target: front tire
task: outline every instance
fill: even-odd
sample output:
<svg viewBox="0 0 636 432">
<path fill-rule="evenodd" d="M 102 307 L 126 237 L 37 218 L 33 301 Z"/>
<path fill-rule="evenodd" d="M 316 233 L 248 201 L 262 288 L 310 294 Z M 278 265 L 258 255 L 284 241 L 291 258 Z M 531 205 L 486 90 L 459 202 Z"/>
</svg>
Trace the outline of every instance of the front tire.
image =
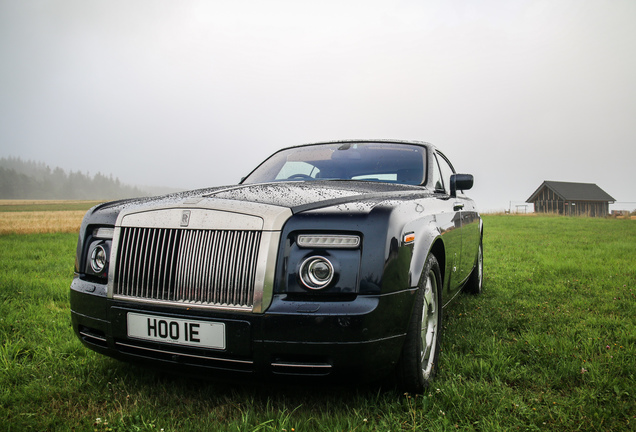
<svg viewBox="0 0 636 432">
<path fill-rule="evenodd" d="M 436 372 L 439 352 L 442 318 L 441 295 L 442 280 L 440 268 L 435 255 L 429 255 L 424 268 L 422 280 L 416 294 L 416 298 L 400 361 L 397 366 L 398 385 L 402 391 L 414 393 L 422 393 L 432 380 Z"/>
<path fill-rule="evenodd" d="M 475 266 L 467 282 L 465 287 L 465 291 L 471 294 L 476 295 L 481 294 L 483 289 L 483 249 L 482 242 L 480 242 Z"/>
</svg>

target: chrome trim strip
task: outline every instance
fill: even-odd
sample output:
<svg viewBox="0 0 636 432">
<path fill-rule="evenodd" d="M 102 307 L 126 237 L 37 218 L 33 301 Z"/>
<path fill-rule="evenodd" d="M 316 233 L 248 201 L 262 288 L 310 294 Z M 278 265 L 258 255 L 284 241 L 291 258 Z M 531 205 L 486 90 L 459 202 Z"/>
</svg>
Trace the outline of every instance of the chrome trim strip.
<svg viewBox="0 0 636 432">
<path fill-rule="evenodd" d="M 277 255 L 281 234 L 280 232 L 263 232 L 259 249 L 256 273 L 255 286 L 262 289 L 255 289 L 253 311 L 255 313 L 261 313 L 265 312 L 271 303 L 273 293 L 274 277 L 276 266 Z"/>
<path fill-rule="evenodd" d="M 246 360 L 230 359 L 207 356 L 203 356 L 172 351 L 149 348 L 136 345 L 128 344 L 120 342 L 116 342 L 116 345 L 119 346 L 146 351 L 155 352 L 183 357 L 187 357 L 208 360 L 224 362 L 243 364 L 249 365 L 253 365 L 254 361 Z"/>
<path fill-rule="evenodd" d="M 190 216 L 190 224 L 186 227 L 181 226 L 181 218 L 183 207 L 177 208 L 164 208 L 125 213 L 118 218 L 118 222 L 119 226 L 153 228 L 164 228 L 168 227 L 177 229 L 192 230 L 204 230 L 213 227 L 219 230 L 263 230 L 263 220 L 260 216 L 201 208 L 197 209 L 192 208 Z"/>
<path fill-rule="evenodd" d="M 106 343 L 107 341 L 108 340 L 104 337 L 99 336 L 94 334 L 85 332 L 83 331 L 79 331 L 79 334 L 84 337 L 90 339 L 97 340 Z"/>
<path fill-rule="evenodd" d="M 132 297 L 124 295 L 113 294 L 112 299 L 117 300 L 142 304 L 149 304 L 159 306 L 172 306 L 190 309 L 203 309 L 208 310 L 215 309 L 224 311 L 245 312 L 250 312 L 254 309 L 248 306 L 244 306 L 208 304 L 203 304 L 199 302 L 174 301 L 166 300 L 160 300 L 137 297 Z"/>
<path fill-rule="evenodd" d="M 306 363 L 277 362 L 275 363 L 271 363 L 271 367 L 279 367 L 302 368 L 310 368 L 314 369 L 316 368 L 329 369 L 333 368 L 331 364 Z"/>
<path fill-rule="evenodd" d="M 186 201 L 160 207 L 123 211 L 118 216 L 116 226 L 132 226 L 152 228 L 208 229 L 213 225 L 215 229 L 238 230 L 256 230 L 271 231 L 280 230 L 285 222 L 293 214 L 290 208 L 266 204 L 215 198 L 207 198 L 194 203 Z M 192 210 L 189 224 L 187 228 L 181 227 L 181 220 L 182 210 Z M 250 218 L 257 218 L 261 220 L 260 224 L 256 221 L 249 221 Z"/>
<path fill-rule="evenodd" d="M 116 268 L 117 252 L 119 248 L 121 229 L 119 226 L 116 226 L 114 230 L 114 236 L 112 241 L 109 262 L 108 276 L 107 287 L 107 297 L 112 299 L 114 291 L 114 281 L 116 272 Z"/>
</svg>

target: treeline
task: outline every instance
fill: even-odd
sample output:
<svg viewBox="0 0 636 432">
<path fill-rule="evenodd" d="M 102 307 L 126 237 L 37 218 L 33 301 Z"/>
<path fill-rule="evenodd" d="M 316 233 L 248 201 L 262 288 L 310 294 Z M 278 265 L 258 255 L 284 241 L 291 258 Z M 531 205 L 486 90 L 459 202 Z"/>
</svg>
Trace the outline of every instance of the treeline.
<svg viewBox="0 0 636 432">
<path fill-rule="evenodd" d="M 69 173 L 58 167 L 52 169 L 47 165 L 40 162 L 24 161 L 19 158 L 10 158 L 0 158 L 0 199 L 67 199 L 92 200 L 113 199 L 144 196 L 149 194 L 136 187 L 123 184 L 116 178 L 98 173 L 92 176 L 88 173 L 70 171 Z"/>
</svg>

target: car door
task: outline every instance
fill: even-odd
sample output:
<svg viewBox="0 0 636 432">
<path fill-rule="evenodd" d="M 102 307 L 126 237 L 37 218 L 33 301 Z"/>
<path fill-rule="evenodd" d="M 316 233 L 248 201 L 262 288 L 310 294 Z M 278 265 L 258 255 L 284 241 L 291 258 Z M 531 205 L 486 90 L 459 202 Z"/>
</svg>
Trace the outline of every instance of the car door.
<svg viewBox="0 0 636 432">
<path fill-rule="evenodd" d="M 442 231 L 442 236 L 446 250 L 447 260 L 447 270 L 445 273 L 450 279 L 445 285 L 448 291 L 445 295 L 450 295 L 449 300 L 460 287 L 463 280 L 463 274 L 461 270 L 462 240 L 462 213 L 461 208 L 455 198 L 451 196 L 450 182 L 454 169 L 448 160 L 445 156 L 436 150 L 433 177 L 435 193 L 438 198 L 444 202 L 445 211 L 439 217 L 438 222 Z"/>
<path fill-rule="evenodd" d="M 462 232 L 462 241 L 460 263 L 460 267 L 457 273 L 462 282 L 468 278 L 474 266 L 477 256 L 480 239 L 479 215 L 474 202 L 460 191 L 457 191 L 457 195 L 454 199 L 455 207 L 460 207 Z"/>
</svg>

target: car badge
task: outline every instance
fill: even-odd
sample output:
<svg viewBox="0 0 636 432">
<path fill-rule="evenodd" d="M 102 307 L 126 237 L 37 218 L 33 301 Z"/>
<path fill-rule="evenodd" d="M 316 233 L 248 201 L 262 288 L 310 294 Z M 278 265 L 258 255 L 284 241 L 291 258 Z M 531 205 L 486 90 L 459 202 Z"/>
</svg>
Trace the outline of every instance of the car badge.
<svg viewBox="0 0 636 432">
<path fill-rule="evenodd" d="M 191 211 L 189 210 L 183 210 L 181 217 L 181 221 L 180 226 L 183 227 L 188 227 L 190 219 Z"/>
</svg>

